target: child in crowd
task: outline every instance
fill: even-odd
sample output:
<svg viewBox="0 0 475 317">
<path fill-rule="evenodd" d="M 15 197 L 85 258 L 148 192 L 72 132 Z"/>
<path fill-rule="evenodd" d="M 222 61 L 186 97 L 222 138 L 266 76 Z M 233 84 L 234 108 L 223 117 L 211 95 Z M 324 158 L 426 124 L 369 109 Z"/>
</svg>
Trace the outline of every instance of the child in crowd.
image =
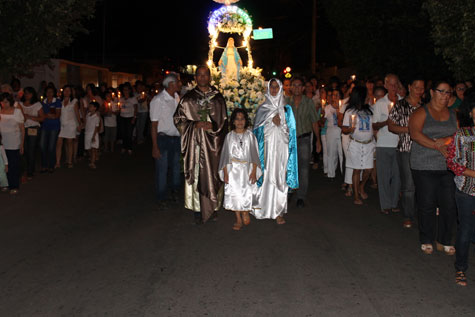
<svg viewBox="0 0 475 317">
<path fill-rule="evenodd" d="M 224 208 L 235 212 L 236 218 L 236 222 L 233 227 L 234 230 L 241 230 L 243 223 L 247 226 L 250 222 L 249 212 L 252 210 L 253 197 L 253 193 L 256 189 L 256 181 L 262 175 L 260 167 L 260 163 L 257 140 L 253 133 L 246 128 L 251 124 L 247 113 L 244 109 L 237 108 L 233 112 L 230 119 L 231 125 L 231 132 L 227 134 L 221 155 L 219 167 L 219 173 L 221 180 L 225 182 Z"/>
<path fill-rule="evenodd" d="M 99 115 L 98 110 L 100 106 L 98 102 L 94 101 L 89 103 L 88 108 L 88 112 L 86 116 L 85 133 L 85 149 L 89 152 L 90 162 L 89 167 L 95 170 L 96 166 L 95 163 L 97 159 L 97 154 L 99 147 L 99 133 L 101 126 L 101 119 Z"/>
<path fill-rule="evenodd" d="M 107 92 L 105 101 L 103 107 L 104 121 L 105 131 L 103 140 L 104 144 L 105 152 L 114 152 L 114 146 L 116 141 L 117 133 L 117 115 L 119 112 L 119 108 L 116 102 L 112 98 L 112 92 Z"/>
<path fill-rule="evenodd" d="M 2 192 L 4 192 L 8 191 L 8 182 L 6 173 L 8 172 L 8 161 L 5 150 L 2 143 L 2 137 L 0 133 L 0 188 Z"/>
</svg>

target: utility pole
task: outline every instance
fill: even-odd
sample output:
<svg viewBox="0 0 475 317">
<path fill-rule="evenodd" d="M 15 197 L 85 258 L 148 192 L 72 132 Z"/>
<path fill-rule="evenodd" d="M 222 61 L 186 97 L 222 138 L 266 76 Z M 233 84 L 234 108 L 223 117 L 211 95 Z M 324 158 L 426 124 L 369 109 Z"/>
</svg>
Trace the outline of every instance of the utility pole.
<svg viewBox="0 0 475 317">
<path fill-rule="evenodd" d="M 317 22 L 317 0 L 313 0 L 312 22 L 312 26 L 311 45 L 311 69 L 312 73 L 316 73 L 316 42 Z"/>
</svg>

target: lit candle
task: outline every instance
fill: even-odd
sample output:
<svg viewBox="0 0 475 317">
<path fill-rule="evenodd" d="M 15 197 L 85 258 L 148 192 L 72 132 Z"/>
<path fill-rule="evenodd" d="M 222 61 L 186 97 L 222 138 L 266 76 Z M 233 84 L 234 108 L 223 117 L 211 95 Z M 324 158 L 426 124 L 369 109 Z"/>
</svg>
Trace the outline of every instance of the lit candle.
<svg viewBox="0 0 475 317">
<path fill-rule="evenodd" d="M 352 81 L 355 81 L 356 77 L 356 75 L 352 75 L 351 77 Z"/>
<path fill-rule="evenodd" d="M 118 105 L 119 111 L 121 108 L 120 101 L 119 100 Z"/>
<path fill-rule="evenodd" d="M 112 93 L 112 98 L 114 98 L 115 97 L 115 93 L 113 91 Z"/>
<path fill-rule="evenodd" d="M 373 104 L 377 103 L 376 102 L 376 97 L 374 97 L 373 100 Z"/>
<path fill-rule="evenodd" d="M 40 96 L 41 101 L 43 101 L 44 97 L 45 96 Z"/>
<path fill-rule="evenodd" d="M 158 94 L 158 90 L 155 90 L 155 93 Z"/>
<path fill-rule="evenodd" d="M 356 123 L 356 114 L 352 114 L 351 117 L 351 127 L 355 127 Z"/>
<path fill-rule="evenodd" d="M 321 99 L 321 103 L 322 107 L 325 107 L 325 99 Z"/>
<path fill-rule="evenodd" d="M 394 102 L 391 102 L 388 109 L 389 113 L 391 111 L 394 105 Z"/>
<path fill-rule="evenodd" d="M 339 102 L 339 109 L 341 109 L 342 103 L 340 99 Z"/>
</svg>

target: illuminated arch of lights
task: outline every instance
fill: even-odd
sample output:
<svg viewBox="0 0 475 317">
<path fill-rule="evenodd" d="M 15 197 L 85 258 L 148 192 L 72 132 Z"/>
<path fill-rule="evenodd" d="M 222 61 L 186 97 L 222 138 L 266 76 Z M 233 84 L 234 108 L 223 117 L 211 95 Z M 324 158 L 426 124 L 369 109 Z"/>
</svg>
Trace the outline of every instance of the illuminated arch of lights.
<svg viewBox="0 0 475 317">
<path fill-rule="evenodd" d="M 245 47 L 248 54 L 248 67 L 253 68 L 253 61 L 251 53 L 250 38 L 252 31 L 252 20 L 246 11 L 236 6 L 231 5 L 227 5 L 218 9 L 211 13 L 208 23 L 208 29 L 210 37 L 208 60 L 207 64 L 211 67 L 214 66 L 213 58 L 215 49 L 218 47 L 216 39 L 217 40 L 219 33 L 234 33 L 241 34 L 243 38 L 242 46 L 236 46 L 239 47 Z"/>
</svg>

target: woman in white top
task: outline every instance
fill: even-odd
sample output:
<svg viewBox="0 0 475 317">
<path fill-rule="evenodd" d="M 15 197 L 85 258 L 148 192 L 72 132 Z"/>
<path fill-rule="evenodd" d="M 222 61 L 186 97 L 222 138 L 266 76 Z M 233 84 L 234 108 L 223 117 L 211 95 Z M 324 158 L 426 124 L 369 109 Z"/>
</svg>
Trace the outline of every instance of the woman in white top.
<svg viewBox="0 0 475 317">
<path fill-rule="evenodd" d="M 103 139 L 105 151 L 113 152 L 117 134 L 117 114 L 119 113 L 119 109 L 116 101 L 112 97 L 112 91 L 106 92 L 104 104 L 102 108 L 102 113 L 104 117 L 104 131 L 105 131 Z"/>
<path fill-rule="evenodd" d="M 26 163 L 27 167 L 26 172 L 26 176 L 28 180 L 32 179 L 35 169 L 36 150 L 40 134 L 41 122 L 44 120 L 45 116 L 41 103 L 38 101 L 37 94 L 34 88 L 30 87 L 26 87 L 20 104 L 25 118 L 24 129 L 25 127 L 25 138 L 24 143 Z"/>
<path fill-rule="evenodd" d="M 66 152 L 68 169 L 73 167 L 72 159 L 73 157 L 73 143 L 77 136 L 77 132 L 80 131 L 80 117 L 78 104 L 78 100 L 74 98 L 72 86 L 67 85 L 63 87 L 62 96 L 62 107 L 60 119 L 61 126 L 56 148 L 56 163 L 55 168 L 59 168 L 61 163 L 62 150 L 63 144 L 63 139 L 66 139 Z"/>
<path fill-rule="evenodd" d="M 133 130 L 135 122 L 137 117 L 138 103 L 136 97 L 134 97 L 131 85 L 129 83 L 125 83 L 122 88 L 122 96 L 119 101 L 120 117 L 120 126 L 121 136 L 123 140 L 122 154 L 127 150 L 129 155 L 133 154 L 132 153 L 132 144 Z"/>
<path fill-rule="evenodd" d="M 20 155 L 23 154 L 24 140 L 24 117 L 21 110 L 18 108 L 14 108 L 15 102 L 12 95 L 8 93 L 1 93 L 0 98 L 1 107 L 0 114 L 0 132 L 2 135 L 2 141 L 8 161 L 9 166 L 7 176 L 11 195 L 18 193 L 20 182 L 20 173 L 21 159 Z"/>
<path fill-rule="evenodd" d="M 374 165 L 373 161 L 375 148 L 375 144 L 373 136 L 372 123 L 372 118 L 373 114 L 369 106 L 365 101 L 367 92 L 365 87 L 355 87 L 350 96 L 349 103 L 344 115 L 342 132 L 349 135 L 350 140 L 348 148 L 348 154 L 346 162 L 346 166 L 353 169 L 352 181 L 353 185 L 354 204 L 363 205 L 362 199 L 368 198 L 364 188 Z M 364 172 L 360 183 L 361 170 Z"/>
</svg>

